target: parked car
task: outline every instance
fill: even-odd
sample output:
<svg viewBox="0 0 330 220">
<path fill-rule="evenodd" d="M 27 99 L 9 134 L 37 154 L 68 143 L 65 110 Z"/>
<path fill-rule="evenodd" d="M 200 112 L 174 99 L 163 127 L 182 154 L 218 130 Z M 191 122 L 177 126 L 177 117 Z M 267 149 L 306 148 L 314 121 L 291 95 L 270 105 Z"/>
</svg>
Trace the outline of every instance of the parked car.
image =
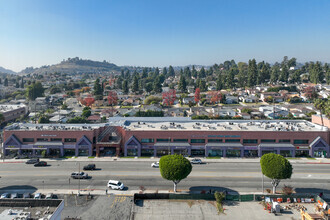
<svg viewBox="0 0 330 220">
<path fill-rule="evenodd" d="M 18 198 L 18 194 L 16 193 L 12 193 L 11 195 L 11 199 L 13 199 Z"/>
<path fill-rule="evenodd" d="M 71 175 L 72 178 L 75 179 L 85 179 L 89 178 L 88 174 L 83 172 L 73 172 Z"/>
<path fill-rule="evenodd" d="M 96 165 L 94 164 L 89 164 L 85 166 L 84 165 L 83 170 L 95 170 L 96 169 Z"/>
<path fill-rule="evenodd" d="M 151 164 L 151 167 L 158 168 L 159 168 L 159 162 L 155 162 Z"/>
<path fill-rule="evenodd" d="M 37 193 L 34 195 L 34 199 L 41 199 L 42 198 L 42 194 L 41 193 Z"/>
<path fill-rule="evenodd" d="M 31 194 L 26 192 L 27 193 L 24 193 L 22 198 L 25 199 L 32 197 L 31 196 Z"/>
<path fill-rule="evenodd" d="M 108 187 L 115 190 L 123 190 L 124 188 L 124 184 L 122 182 L 115 180 L 109 180 L 108 183 Z"/>
<path fill-rule="evenodd" d="M 39 158 L 32 158 L 34 159 L 30 159 L 26 161 L 26 164 L 35 164 L 39 162 Z"/>
<path fill-rule="evenodd" d="M 53 193 L 48 193 L 45 198 L 46 199 L 53 199 L 54 196 Z"/>
<path fill-rule="evenodd" d="M 1 198 L 9 198 L 10 196 L 10 194 L 8 193 L 3 193 L 1 196 Z"/>
<path fill-rule="evenodd" d="M 44 166 L 47 166 L 47 162 L 43 161 L 40 161 L 36 163 L 33 165 L 36 167 Z"/>
<path fill-rule="evenodd" d="M 192 162 L 190 163 L 195 164 L 202 164 L 202 160 L 200 159 L 194 159 L 190 161 Z"/>
</svg>

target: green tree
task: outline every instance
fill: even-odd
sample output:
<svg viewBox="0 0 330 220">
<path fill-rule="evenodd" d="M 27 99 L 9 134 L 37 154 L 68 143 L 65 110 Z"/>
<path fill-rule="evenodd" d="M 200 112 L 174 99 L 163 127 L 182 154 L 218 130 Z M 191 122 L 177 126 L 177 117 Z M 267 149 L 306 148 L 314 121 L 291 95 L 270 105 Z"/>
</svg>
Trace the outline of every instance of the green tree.
<svg viewBox="0 0 330 220">
<path fill-rule="evenodd" d="M 182 75 L 181 74 L 178 87 L 181 92 L 184 93 L 187 91 L 187 87 L 186 89 L 187 85 L 186 80 L 184 76 Z"/>
<path fill-rule="evenodd" d="M 177 184 L 182 180 L 186 178 L 190 173 L 192 169 L 192 166 L 189 160 L 184 157 L 185 156 L 179 155 L 167 155 L 160 158 L 159 164 L 161 176 L 165 179 L 172 181 L 173 181 L 174 185 L 174 192 L 178 191 L 177 190 Z"/>
<path fill-rule="evenodd" d="M 139 87 L 138 82 L 139 84 L 138 79 L 139 78 L 135 75 L 133 79 L 132 88 L 131 88 L 133 93 L 137 93 L 139 91 Z"/>
<path fill-rule="evenodd" d="M 227 88 L 232 89 L 233 89 L 235 84 L 234 83 L 234 79 L 236 71 L 235 72 L 234 68 L 230 68 L 227 72 L 226 78 L 226 82 Z"/>
<path fill-rule="evenodd" d="M 50 122 L 48 117 L 47 117 L 43 115 L 44 116 L 39 117 L 38 122 L 40 124 L 46 124 Z"/>
<path fill-rule="evenodd" d="M 8 78 L 5 78 L 4 82 L 4 86 L 6 86 L 7 88 L 8 84 Z"/>
<path fill-rule="evenodd" d="M 206 73 L 204 67 L 202 67 L 198 74 L 198 78 L 202 78 L 202 79 L 206 77 Z"/>
<path fill-rule="evenodd" d="M 192 66 L 192 75 L 194 78 L 198 78 L 197 77 L 198 74 L 196 68 L 195 70 L 195 66 Z"/>
<path fill-rule="evenodd" d="M 94 95 L 103 95 L 102 87 L 101 87 L 99 78 L 97 78 L 94 83 Z"/>
<path fill-rule="evenodd" d="M 315 99 L 314 103 L 314 107 L 321 112 L 320 113 L 320 114 L 322 126 L 324 125 L 323 120 L 323 113 L 324 115 L 327 100 L 321 99 Z"/>
<path fill-rule="evenodd" d="M 263 175 L 271 179 L 271 183 L 273 187 L 273 192 L 275 195 L 276 191 L 276 188 L 282 179 L 290 179 L 292 174 L 293 169 L 292 166 L 288 160 L 282 156 L 277 154 L 272 153 L 268 153 L 263 155 L 260 160 L 261 168 Z"/>
<path fill-rule="evenodd" d="M 279 68 L 279 66 L 275 65 L 271 68 L 271 72 L 270 81 L 272 83 L 276 83 L 279 79 L 279 73 L 280 75 L 279 71 L 280 73 Z"/>
<path fill-rule="evenodd" d="M 163 73 L 167 78 L 168 74 L 167 69 L 165 66 L 162 71 L 162 75 Z"/>
<path fill-rule="evenodd" d="M 325 73 L 326 82 L 329 86 L 330 82 L 330 69 L 328 64 L 326 63 L 325 63 L 323 68 Z"/>
<path fill-rule="evenodd" d="M 161 80 L 159 76 L 157 76 L 153 84 L 153 91 L 156 93 L 161 93 L 162 91 L 162 89 Z"/>
<path fill-rule="evenodd" d="M 281 70 L 280 73 L 279 77 L 279 81 L 283 82 L 287 82 L 288 81 L 289 71 L 287 65 L 284 65 Z"/>
<path fill-rule="evenodd" d="M 145 86 L 145 90 L 148 94 L 149 93 L 153 90 L 153 84 L 150 82 L 146 84 Z"/>
<path fill-rule="evenodd" d="M 40 97 L 44 96 L 44 90 L 45 90 L 42 85 L 41 82 L 38 81 L 38 82 L 35 83 L 35 82 L 28 86 L 26 91 L 26 95 L 29 100 L 34 100 L 38 97 Z"/>
<path fill-rule="evenodd" d="M 191 72 L 189 67 L 185 67 L 184 70 L 184 74 L 187 78 L 191 78 Z"/>
<path fill-rule="evenodd" d="M 160 104 L 158 103 L 162 102 L 162 98 L 160 97 L 152 96 L 148 96 L 144 101 L 144 103 L 149 105 L 150 104 Z"/>
<path fill-rule="evenodd" d="M 129 90 L 128 85 L 128 81 L 126 80 L 124 80 L 122 84 L 122 89 L 124 94 L 128 94 Z"/>
<path fill-rule="evenodd" d="M 90 108 L 86 109 L 88 108 L 84 108 L 82 112 L 82 117 L 87 118 L 91 115 L 91 111 Z"/>
<path fill-rule="evenodd" d="M 169 76 L 175 77 L 173 76 L 175 76 L 175 72 L 173 67 L 171 66 L 169 66 L 168 75 Z"/>
<path fill-rule="evenodd" d="M 253 60 L 249 60 L 248 69 L 247 83 L 248 87 L 252 87 L 256 85 L 258 71 L 257 68 L 256 61 L 254 58 Z"/>
</svg>

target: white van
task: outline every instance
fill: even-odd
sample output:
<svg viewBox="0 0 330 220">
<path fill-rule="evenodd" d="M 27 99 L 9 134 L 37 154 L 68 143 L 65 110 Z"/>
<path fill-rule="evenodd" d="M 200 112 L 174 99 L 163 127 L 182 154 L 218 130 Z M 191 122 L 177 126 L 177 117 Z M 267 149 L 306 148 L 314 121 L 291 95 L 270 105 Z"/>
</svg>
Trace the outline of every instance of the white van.
<svg viewBox="0 0 330 220">
<path fill-rule="evenodd" d="M 108 183 L 108 187 L 112 189 L 119 190 L 123 190 L 124 188 L 124 184 L 119 181 L 113 180 L 109 180 Z"/>
</svg>

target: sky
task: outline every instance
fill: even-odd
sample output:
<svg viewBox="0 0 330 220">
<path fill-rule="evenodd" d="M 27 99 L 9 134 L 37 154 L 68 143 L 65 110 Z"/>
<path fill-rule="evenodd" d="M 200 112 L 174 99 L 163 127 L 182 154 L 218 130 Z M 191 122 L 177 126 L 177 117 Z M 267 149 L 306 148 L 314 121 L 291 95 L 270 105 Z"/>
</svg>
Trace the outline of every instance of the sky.
<svg viewBox="0 0 330 220">
<path fill-rule="evenodd" d="M 160 67 L 171 65 L 176 66 L 181 66 L 193 64 L 206 65 L 211 65 L 233 59 L 237 62 L 241 61 L 246 62 L 254 57 L 258 62 L 264 60 L 271 63 L 282 60 L 284 56 L 296 57 L 298 62 L 315 61 L 330 62 L 330 0 L 191 0 L 11 0 L 0 0 L 0 66 L 16 71 L 20 71 L 26 67 L 56 64 L 70 57 L 76 57 L 101 61 L 105 60 L 120 65 Z"/>
</svg>

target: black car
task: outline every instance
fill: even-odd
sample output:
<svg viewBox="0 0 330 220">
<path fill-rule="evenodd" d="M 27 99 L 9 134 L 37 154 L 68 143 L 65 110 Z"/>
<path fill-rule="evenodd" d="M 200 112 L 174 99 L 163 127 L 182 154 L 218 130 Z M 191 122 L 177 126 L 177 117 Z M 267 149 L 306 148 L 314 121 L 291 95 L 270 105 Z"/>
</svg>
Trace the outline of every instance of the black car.
<svg viewBox="0 0 330 220">
<path fill-rule="evenodd" d="M 39 162 L 33 165 L 36 167 L 43 166 L 47 166 L 47 162 L 43 161 L 39 161 Z"/>
<path fill-rule="evenodd" d="M 27 161 L 26 160 L 26 164 L 35 164 L 39 162 L 39 158 L 35 158 L 31 159 Z"/>
<path fill-rule="evenodd" d="M 95 170 L 96 168 L 95 164 L 89 164 L 85 166 L 84 165 L 83 170 Z"/>
</svg>

